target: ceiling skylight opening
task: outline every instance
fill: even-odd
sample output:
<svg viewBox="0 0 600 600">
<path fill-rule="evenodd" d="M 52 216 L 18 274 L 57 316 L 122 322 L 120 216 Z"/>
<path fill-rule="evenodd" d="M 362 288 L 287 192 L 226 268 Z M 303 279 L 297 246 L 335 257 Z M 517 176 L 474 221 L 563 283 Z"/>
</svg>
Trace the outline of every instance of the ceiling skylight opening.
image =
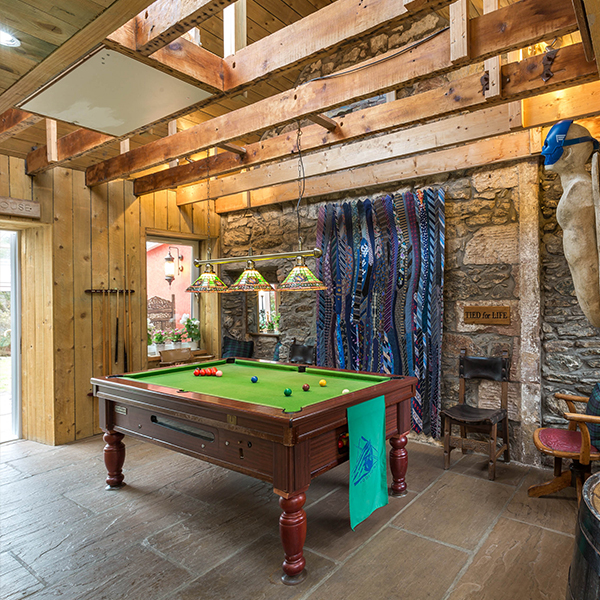
<svg viewBox="0 0 600 600">
<path fill-rule="evenodd" d="M 15 37 L 7 32 L 0 30 L 0 45 L 11 47 L 17 47 L 21 45 L 21 42 Z"/>
</svg>

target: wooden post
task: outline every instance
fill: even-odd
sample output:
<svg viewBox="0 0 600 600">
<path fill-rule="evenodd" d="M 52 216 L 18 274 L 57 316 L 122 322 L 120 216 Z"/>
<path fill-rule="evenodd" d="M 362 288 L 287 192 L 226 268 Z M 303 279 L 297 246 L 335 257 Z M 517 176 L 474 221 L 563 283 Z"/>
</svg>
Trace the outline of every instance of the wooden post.
<svg viewBox="0 0 600 600">
<path fill-rule="evenodd" d="M 46 119 L 46 140 L 47 160 L 49 163 L 58 162 L 58 147 L 57 126 L 57 122 L 52 119 Z"/>
<path fill-rule="evenodd" d="M 168 122 L 168 137 L 177 133 L 177 121 L 176 119 Z M 179 160 L 174 160 L 169 162 L 169 166 L 170 168 L 175 167 L 179 165 Z"/>
<path fill-rule="evenodd" d="M 247 45 L 247 19 L 246 0 L 237 0 L 234 4 L 230 4 L 223 9 L 223 35 L 224 57 L 232 55 Z"/>
<path fill-rule="evenodd" d="M 501 69 L 500 56 L 496 56 L 492 58 L 486 59 L 484 63 L 484 69 L 488 72 L 489 78 L 488 88 L 485 92 L 485 98 L 488 99 L 499 97 L 501 94 Z M 499 0 L 484 0 L 483 5 L 483 12 L 486 14 L 499 9 Z"/>
<path fill-rule="evenodd" d="M 450 46 L 451 60 L 453 63 L 468 59 L 469 55 L 469 4 L 468 0 L 459 0 L 449 6 L 450 18 Z"/>
</svg>

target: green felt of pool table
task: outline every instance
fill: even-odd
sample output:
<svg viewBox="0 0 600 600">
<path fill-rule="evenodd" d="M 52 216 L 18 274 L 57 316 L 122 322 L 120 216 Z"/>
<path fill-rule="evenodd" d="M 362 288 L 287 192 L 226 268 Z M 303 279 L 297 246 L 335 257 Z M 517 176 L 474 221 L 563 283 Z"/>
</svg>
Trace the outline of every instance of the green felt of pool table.
<svg viewBox="0 0 600 600">
<path fill-rule="evenodd" d="M 390 377 L 356 373 L 317 370 L 306 366 L 306 372 L 299 372 L 297 366 L 253 362 L 238 360 L 234 363 L 227 363 L 223 360 L 203 363 L 199 365 L 186 365 L 128 375 L 125 379 L 131 379 L 146 383 L 246 402 L 280 408 L 286 412 L 297 412 L 303 408 L 341 395 L 343 390 L 356 391 L 382 382 L 389 381 Z M 209 376 L 197 377 L 192 374 L 196 367 L 205 368 L 213 366 L 223 371 L 223 377 Z M 287 397 L 283 394 L 286 388 L 292 389 L 292 395 Z M 306 382 L 311 386 L 308 392 L 303 391 L 302 387 Z M 325 379 L 328 384 L 324 387 L 318 386 L 321 379 Z M 252 383 L 250 378 L 254 375 L 258 377 L 258 383 Z"/>
</svg>

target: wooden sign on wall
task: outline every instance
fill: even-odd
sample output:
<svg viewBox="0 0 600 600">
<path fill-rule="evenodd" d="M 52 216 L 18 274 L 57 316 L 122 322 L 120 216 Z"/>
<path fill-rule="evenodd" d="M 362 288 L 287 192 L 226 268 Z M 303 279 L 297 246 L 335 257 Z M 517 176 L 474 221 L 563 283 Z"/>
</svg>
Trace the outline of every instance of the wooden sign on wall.
<svg viewBox="0 0 600 600">
<path fill-rule="evenodd" d="M 35 201 L 23 200 L 6 197 L 0 197 L 0 214 L 13 216 L 24 217 L 35 219 L 40 219 L 40 203 Z"/>
<path fill-rule="evenodd" d="M 509 325 L 511 322 L 510 313 L 510 306 L 464 306 L 464 324 Z"/>
</svg>

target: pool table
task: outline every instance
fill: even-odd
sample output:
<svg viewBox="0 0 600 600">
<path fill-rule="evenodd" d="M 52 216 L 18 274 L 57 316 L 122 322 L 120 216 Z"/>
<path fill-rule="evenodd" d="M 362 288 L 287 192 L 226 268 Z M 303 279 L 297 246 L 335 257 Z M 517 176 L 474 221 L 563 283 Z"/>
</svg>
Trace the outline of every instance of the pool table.
<svg viewBox="0 0 600 600">
<path fill-rule="evenodd" d="M 393 477 L 392 496 L 406 493 L 405 475 L 407 470 L 406 435 L 410 428 L 410 399 L 414 396 L 416 378 L 394 376 L 234 358 L 201 363 L 200 368 L 217 367 L 224 375 L 197 377 L 193 374 L 196 365 L 185 365 L 123 375 L 114 375 L 92 379 L 94 394 L 99 400 L 100 424 L 105 433 L 104 458 L 108 473 L 107 482 L 109 489 L 123 486 L 122 468 L 125 458 L 124 434 L 128 434 L 257 478 L 272 483 L 282 510 L 279 525 L 284 554 L 283 582 L 294 585 L 305 577 L 303 547 L 306 534 L 305 493 L 314 478 L 348 459 L 346 408 L 379 396 L 385 396 L 386 414 L 386 436 L 391 443 L 390 464 Z M 286 388 L 293 390 L 291 396 L 283 395 Z M 308 391 L 303 390 L 304 383 L 310 386 Z"/>
</svg>

